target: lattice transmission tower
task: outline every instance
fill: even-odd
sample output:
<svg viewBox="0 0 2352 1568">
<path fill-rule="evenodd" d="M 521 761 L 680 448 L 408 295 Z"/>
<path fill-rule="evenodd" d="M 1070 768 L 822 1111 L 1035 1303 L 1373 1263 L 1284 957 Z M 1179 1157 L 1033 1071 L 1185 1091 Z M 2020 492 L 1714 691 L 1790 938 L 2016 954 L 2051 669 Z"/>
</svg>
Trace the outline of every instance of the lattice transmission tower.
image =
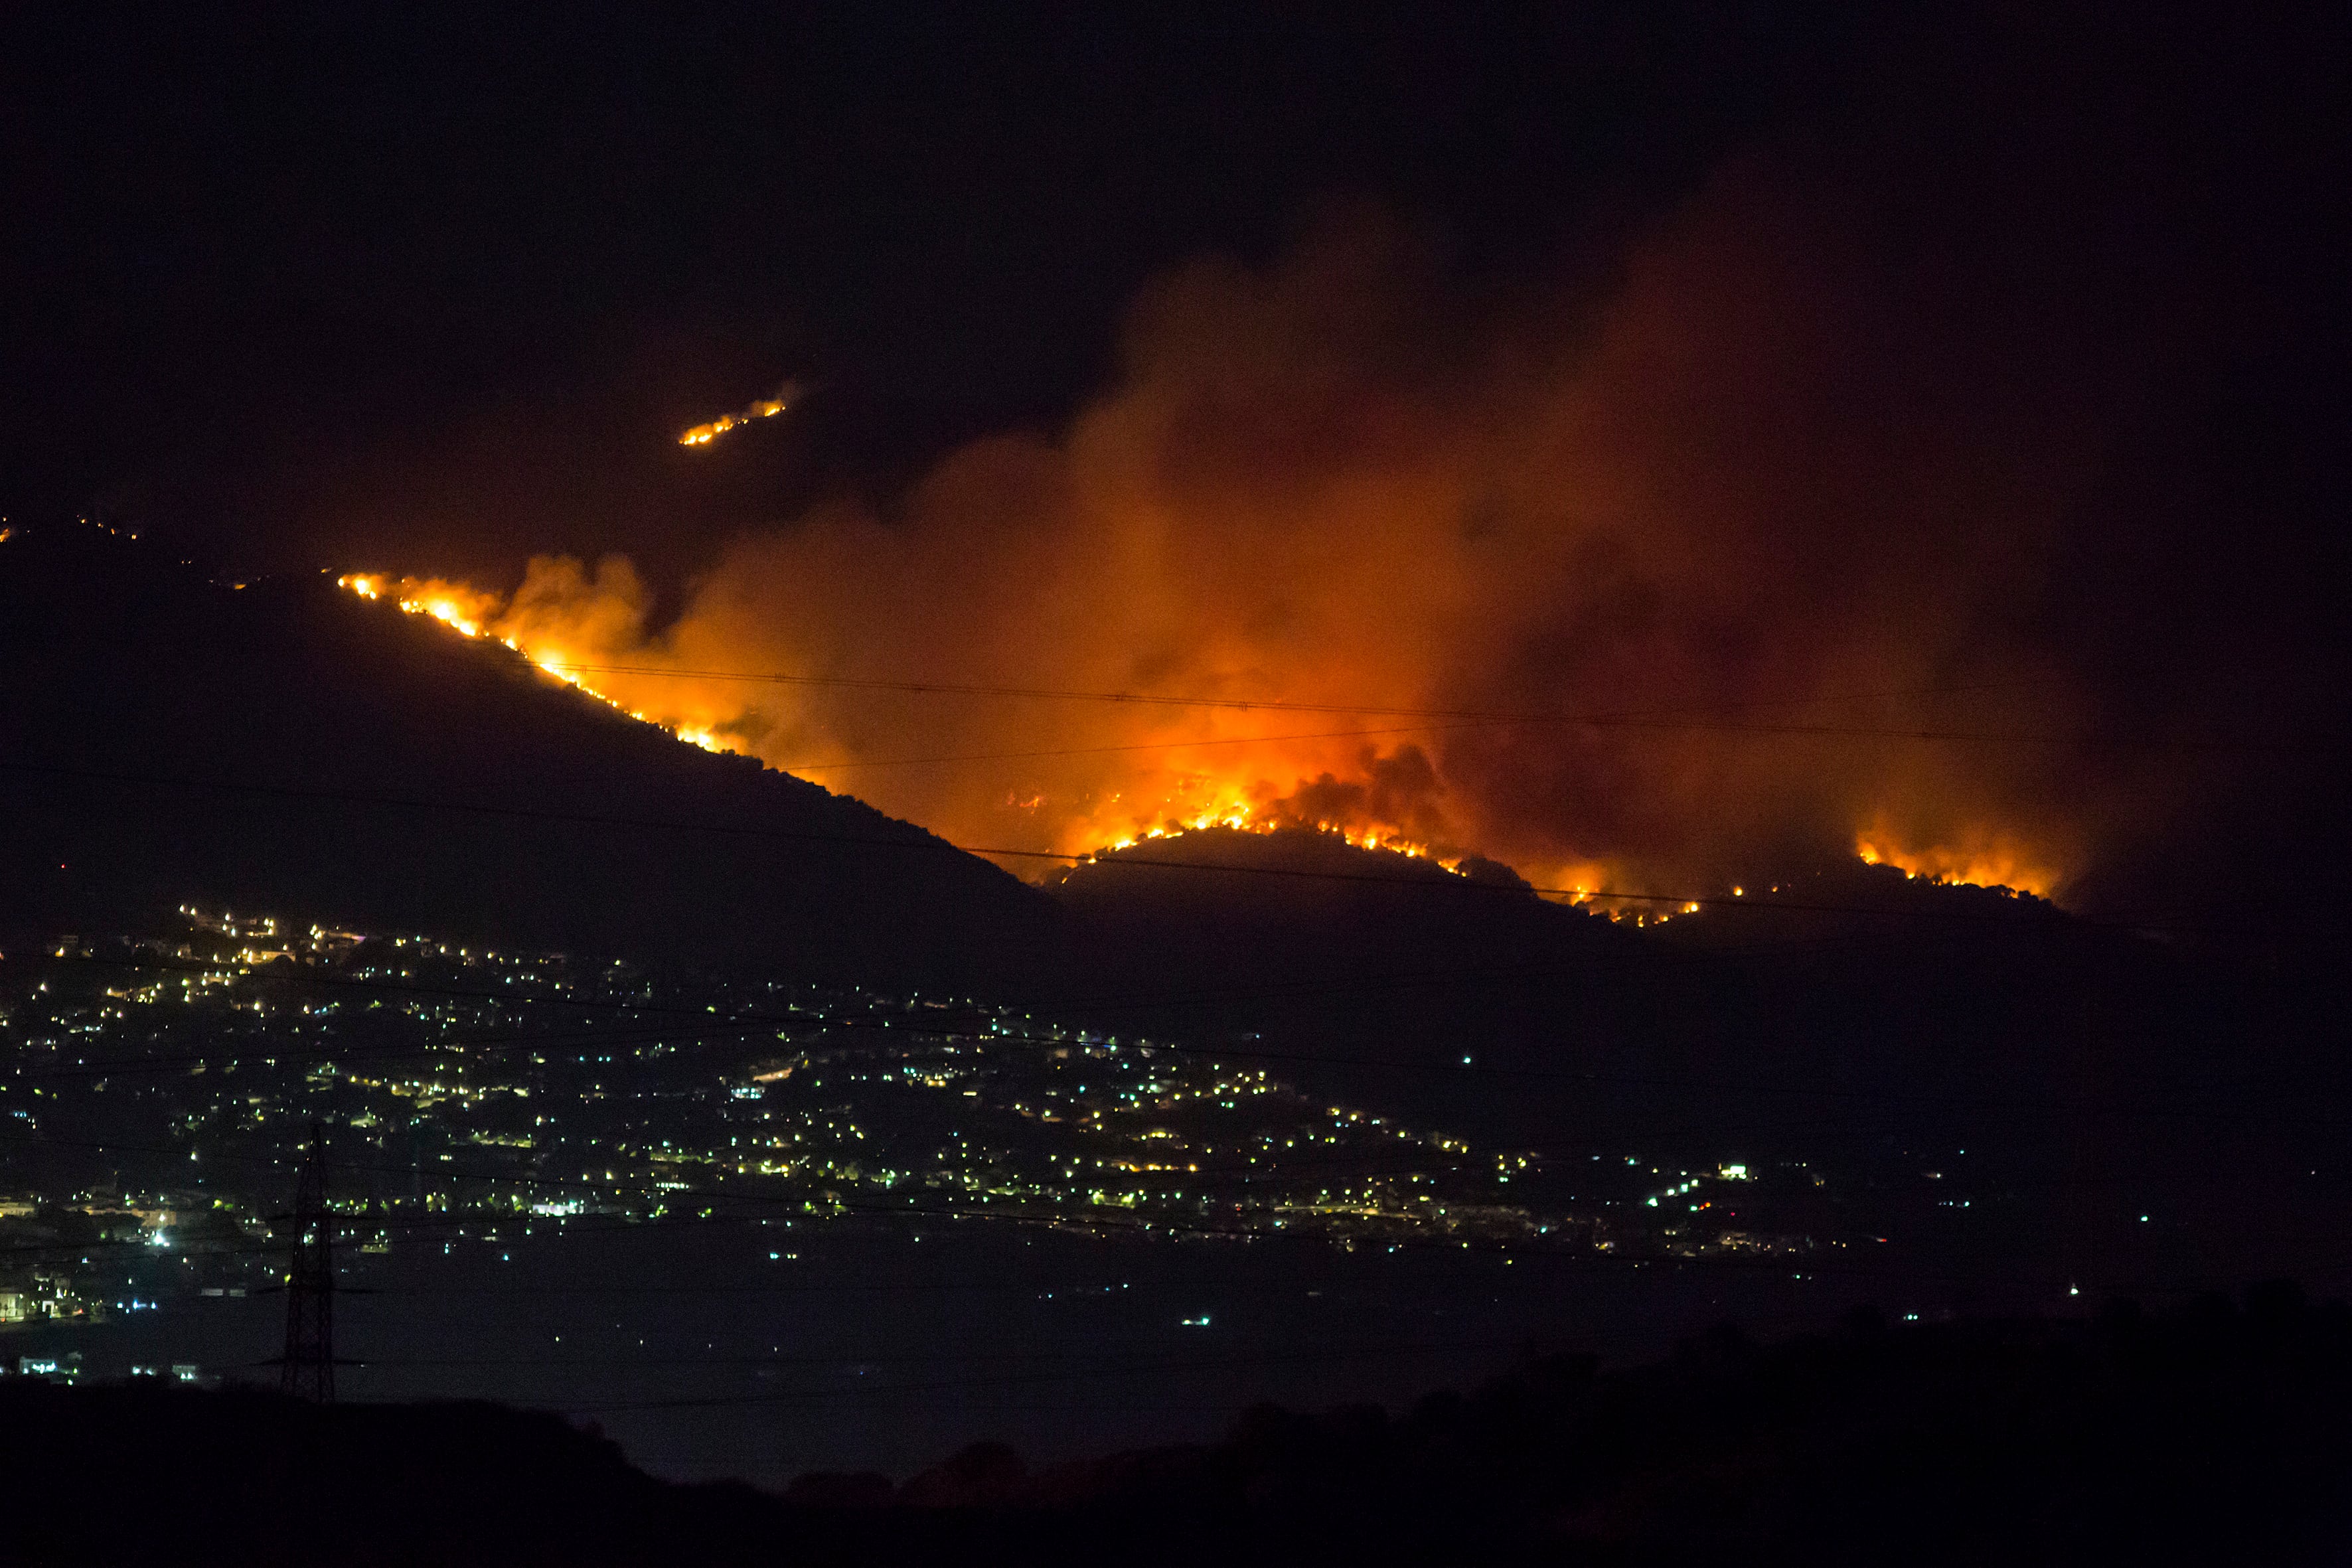
<svg viewBox="0 0 2352 1568">
<path fill-rule="evenodd" d="M 335 1281 L 332 1250 L 333 1226 L 327 1204 L 326 1134 L 323 1123 L 314 1121 L 299 1179 L 296 1204 L 291 1218 L 292 1257 L 287 1289 L 288 1309 L 285 1344 L 281 1363 L 281 1390 L 290 1395 L 324 1404 L 334 1399 L 333 1304 Z"/>
</svg>

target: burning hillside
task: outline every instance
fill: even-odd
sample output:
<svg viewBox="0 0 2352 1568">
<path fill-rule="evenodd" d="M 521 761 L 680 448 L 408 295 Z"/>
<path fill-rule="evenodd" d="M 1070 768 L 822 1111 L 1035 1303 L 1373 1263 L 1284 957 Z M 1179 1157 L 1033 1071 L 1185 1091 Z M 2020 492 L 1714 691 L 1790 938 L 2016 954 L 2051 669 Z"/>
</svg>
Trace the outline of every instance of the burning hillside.
<svg viewBox="0 0 2352 1568">
<path fill-rule="evenodd" d="M 2014 363 L 1870 276 L 1871 248 L 1820 203 L 1757 196 L 1762 174 L 1729 174 L 1624 254 L 1611 287 L 1462 310 L 1413 240 L 1374 220 L 1338 226 L 1267 268 L 1203 260 L 1160 281 L 1133 309 L 1118 381 L 1056 435 L 1005 434 L 950 454 L 887 517 L 844 502 L 738 539 L 668 612 L 626 558 L 537 557 L 511 593 L 433 581 L 345 581 L 516 647 L 544 668 L 698 743 L 751 754 L 970 844 L 1083 853 L 1191 828 L 1314 826 L 1452 864 L 1473 852 L 1512 864 L 1538 887 L 1704 894 L 1860 857 L 1926 876 L 2057 894 L 2114 853 L 2143 850 L 2212 783 L 2211 763 L 2094 742 L 2115 719 L 2070 623 L 2049 553 L 2090 475 L 2096 432 L 2047 384 L 2049 366 Z"/>
<path fill-rule="evenodd" d="M 678 444 L 688 447 L 706 447 L 727 433 L 746 424 L 782 415 L 804 394 L 797 383 L 787 381 L 771 397 L 755 400 L 740 410 L 690 428 L 678 437 Z"/>
<path fill-rule="evenodd" d="M 1043 897 L 908 825 L 737 758 L 696 751 L 535 679 L 526 665 L 418 622 L 480 626 L 478 607 L 437 595 L 413 616 L 355 602 L 319 576 L 225 583 L 100 529 L 37 527 L 0 546 L 0 726 L 13 740 L 0 773 L 0 862 L 16 921 L 100 928 L 174 902 L 269 905 L 317 918 L 446 929 L 488 942 L 698 954 L 705 963 L 788 954 L 811 972 L 1014 982 L 1050 957 L 1061 923 Z M 156 647 L 191 650 L 187 658 L 155 658 Z"/>
</svg>

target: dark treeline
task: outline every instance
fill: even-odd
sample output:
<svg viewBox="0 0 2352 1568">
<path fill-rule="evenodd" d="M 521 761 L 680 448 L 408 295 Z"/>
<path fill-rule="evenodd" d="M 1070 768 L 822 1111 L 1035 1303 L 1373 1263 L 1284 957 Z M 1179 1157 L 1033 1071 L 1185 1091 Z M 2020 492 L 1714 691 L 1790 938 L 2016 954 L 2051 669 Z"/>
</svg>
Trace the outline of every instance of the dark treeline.
<svg viewBox="0 0 2352 1568">
<path fill-rule="evenodd" d="M 16 1500 L 0 1549 L 15 1561 L 174 1559 L 251 1562 L 635 1562 L 697 1552 L 740 1562 L 1276 1563 L 1880 1563 L 2333 1562 L 2352 1534 L 2352 1310 L 2274 1284 L 2153 1313 L 2119 1302 L 2091 1320 L 1892 1323 L 1864 1308 L 1834 1331 L 1760 1346 L 1727 1326 L 1658 1364 L 1606 1372 L 1580 1356 L 1538 1359 L 1470 1392 L 1431 1394 L 1400 1415 L 1372 1406 L 1307 1415 L 1261 1407 L 1217 1443 L 1133 1452 L 1031 1472 L 1009 1447 L 982 1443 L 897 1486 L 878 1476 L 807 1475 L 779 1499 L 741 1486 L 677 1488 L 634 1471 L 611 1443 L 550 1416 L 479 1405 L 308 1408 L 257 1394 L 6 1386 L 0 1394 Z"/>
</svg>

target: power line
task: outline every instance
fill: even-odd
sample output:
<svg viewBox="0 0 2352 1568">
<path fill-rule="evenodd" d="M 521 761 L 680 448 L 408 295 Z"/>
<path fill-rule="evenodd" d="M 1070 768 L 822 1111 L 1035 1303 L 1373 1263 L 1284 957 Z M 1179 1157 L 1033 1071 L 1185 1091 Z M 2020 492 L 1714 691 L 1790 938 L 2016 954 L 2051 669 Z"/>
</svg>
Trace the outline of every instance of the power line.
<svg viewBox="0 0 2352 1568">
<path fill-rule="evenodd" d="M 1154 1039 L 1135 1041 L 1135 1048 L 1217 1062 L 1261 1061 L 1415 1072 L 1480 1080 L 1507 1079 L 1572 1082 L 1633 1088 L 2024 1112 L 2197 1121 L 2231 1121 L 2257 1116 L 2285 1123 L 2334 1127 L 2336 1121 L 2300 1117 L 2278 1118 L 2251 1106 L 2232 1112 L 2206 1103 L 2192 1107 L 2130 1106 L 2090 1100 L 2044 1100 L 1596 1072 L 1592 1070 L 1403 1061 L 1266 1050 L 1244 1045 L 1193 1046 Z M 891 1020 L 751 1014 L 713 1018 L 694 1008 L 653 1009 L 631 1003 L 523 996 L 455 989 L 448 995 L 515 1003 L 535 1000 L 636 1010 L 666 1010 L 697 1020 L 692 1028 L 653 1026 L 608 1033 L 513 1034 L 393 1047 L 318 1047 L 310 1051 L 252 1050 L 231 1059 L 331 1061 L 417 1055 L 434 1051 L 536 1049 L 548 1045 L 663 1043 L 768 1031 L 861 1032 L 961 1045 L 1101 1049 L 1111 1047 L 1074 1036 L 950 1027 L 914 1016 Z M 214 1054 L 33 1069 L 37 1076 L 96 1078 L 162 1070 L 222 1059 Z M 391 985 L 295 973 L 247 977 L 281 984 L 433 992 L 436 989 L 406 983 Z M 79 957 L 78 961 L 179 973 L 180 965 Z M 985 1010 L 968 1008 L 949 1017 L 990 1017 Z M 2317 1093 L 2307 1085 L 2292 1091 L 2300 1100 Z"/>
<path fill-rule="evenodd" d="M 1277 1215 L 1274 1228 L 1203 1224 L 1162 1215 L 1147 1221 L 1090 1212 L 1076 1215 L 987 1205 L 924 1205 L 910 1199 L 905 1204 L 833 1200 L 830 1212 L 746 1213 L 574 1227 L 559 1223 L 551 1235 L 567 1239 L 579 1235 L 656 1235 L 659 1225 L 768 1224 L 777 1219 L 818 1221 L 847 1214 L 884 1219 L 971 1220 L 1063 1231 L 1103 1231 L 1186 1236 L 1248 1242 L 1281 1239 L 1288 1228 Z M 1816 1273 L 1886 1273 L 1865 1264 L 1858 1268 L 1830 1255 L 1827 1250 L 1748 1258 L 1726 1254 L 1707 1257 L 1608 1251 L 1547 1241 L 1549 1233 L 1514 1242 L 1459 1237 L 1385 1236 L 1362 1239 L 1369 1245 L 1448 1257 L 1461 1250 L 1514 1258 L 1612 1262 L 1634 1267 L 1660 1264 Z M 616 1184 L 523 1175 L 440 1173 L 444 1176 L 573 1191 L 622 1192 Z M 668 1194 L 678 1199 L 778 1207 L 791 1199 L 688 1187 Z M 340 1170 L 411 1174 L 422 1168 L 341 1163 Z M 358 1216 L 379 1230 L 407 1228 L 396 1215 Z M 1289 1238 L 1327 1243 L 1332 1237 L 1304 1228 L 1289 1231 Z M 135 1152 L 138 1146 L 84 1142 L 75 1146 Z M 537 1216 L 514 1215 L 498 1222 L 528 1226 Z M 468 1220 L 468 1216 L 450 1215 L 440 1223 Z M 1980 1277 L 1955 1273 L 1951 1279 L 1976 1279 Z M 264 1163 L 258 1156 L 246 1156 L 241 1163 Z M 2043 1279 L 2029 1282 L 2047 1287 L 2053 1280 Z"/>
<path fill-rule="evenodd" d="M 968 683 L 905 680 L 533 660 L 541 668 L 551 670 L 916 693 L 1100 702 L 1118 705 L 1527 722 L 1607 723 L 1692 710 L 1643 710 L 1583 714 L 1551 711 L 1508 711 L 1183 696 Z M 1799 699 L 1775 703 L 1731 703 L 1721 707 L 1802 707 L 1825 703 L 1994 689 L 1984 687 L 1958 687 L 1912 693 L 1902 692 Z"/>
<path fill-rule="evenodd" d="M 1264 744 L 1298 741 L 1415 734 L 1482 727 L 1482 723 L 1429 724 L 1258 736 L 1206 738 L 1199 740 L 909 758 L 854 760 L 771 764 L 780 772 L 790 773 L 894 766 L 908 766 L 1178 750 L 1205 747 Z"/>
<path fill-rule="evenodd" d="M 601 1357 L 489 1357 L 360 1358 L 356 1363 L 373 1367 L 514 1367 L 623 1370 L 687 1367 L 873 1365 L 971 1362 L 1092 1363 L 1092 1368 L 1150 1370 L 1163 1363 L 1109 1350 L 1075 1351 L 984 1352 L 964 1351 L 913 1353 L 850 1352 L 820 1355 L 754 1354 Z M 1306 1354 L 1337 1359 L 1391 1354 L 1432 1354 L 1464 1349 L 1514 1349 L 1523 1341 L 1471 1341 L 1447 1346 L 1397 1342 L 1321 1345 Z"/>
<path fill-rule="evenodd" d="M 2303 749 L 2287 743 L 2107 735 L 2039 735 L 1865 726 L 1650 720 L 1631 717 L 1488 715 L 1425 724 L 1288 734 L 1232 737 L 982 753 L 957 753 L 923 757 L 774 763 L 776 771 L 793 773 L 899 766 L 932 765 L 1275 743 L 1299 741 L 1432 733 L 1536 724 L 1554 724 L 1616 730 L 1723 733 L 1771 738 L 1883 740 L 1981 745 L 2005 745 L 2094 750 L 2150 750 L 2189 753 L 2293 753 Z"/>
<path fill-rule="evenodd" d="M 1111 994 L 1030 1000 L 1019 1005 L 1024 1020 L 1041 1012 L 1070 1014 L 1137 1011 L 1415 987 L 1504 984 L 1582 977 L 1585 965 L 1551 963 L 1496 970 L 1465 969 L 1351 977 L 1344 981 L 1208 988 L 1151 994 Z M 639 999 L 479 989 L 324 974 L 316 970 L 298 967 L 287 971 L 246 969 L 236 977 L 247 982 L 445 996 L 512 1006 L 522 1004 L 567 1006 L 641 1015 L 676 1015 L 706 1023 L 710 1006 L 672 1005 Z M 219 964 L 118 958 L 86 951 L 47 955 L 58 962 L 208 977 L 218 975 Z M 993 1009 L 971 1004 L 947 1011 L 947 1017 L 996 1021 L 1013 1009 L 1011 1003 Z M 792 1023 L 825 1022 L 828 1016 L 804 1009 L 784 1015 L 729 1015 L 730 1018 L 768 1019 Z M 1647 955 L 1654 960 L 1701 962 L 1720 952 L 1714 948 L 1699 951 L 1660 949 Z M 44 936 L 21 941 L 46 954 L 53 939 Z M 1755 908 L 1786 907 L 1742 900 Z"/>
<path fill-rule="evenodd" d="M 79 780 L 404 809 L 449 812 L 509 819 L 568 822 L 585 826 L 713 834 L 717 836 L 1064 863 L 1370 884 L 1593 903 L 1634 902 L 1664 906 L 1837 913 L 1979 923 L 2013 921 L 2017 916 L 2005 910 L 1862 905 L 1717 894 L 1666 894 L 1603 888 L 1544 887 L 1484 880 L 1429 868 L 1413 876 L 1188 860 L 1137 854 L 1133 848 L 1101 852 L 1060 852 L 1022 847 L 959 845 L 911 826 L 903 835 L 846 834 L 761 826 L 640 817 L 310 786 L 280 785 L 83 768 L 0 759 L 0 771 Z M 2066 915 L 2076 925 L 2139 931 L 2226 933 L 2229 928 Z M 2016 907 L 2061 915 L 2055 905 L 2019 900 Z"/>
<path fill-rule="evenodd" d="M 2062 747 L 2147 749 L 2197 752 L 2291 752 L 2300 749 L 2286 742 L 2110 735 L 2022 735 L 1928 729 L 1783 723 L 1772 724 L 1674 717 L 1694 709 L 1573 712 L 1444 708 L 1181 696 L 1042 688 L 531 660 L 541 668 L 575 674 L 607 674 L 924 694 L 1079 701 L 1195 710 L 1310 713 L 1458 721 L 1464 726 L 1543 724 L 1608 728 Z M 1295 736 L 1270 736 L 1042 752 L 792 765 L 788 771 L 1071 755 L 1095 752 L 1174 749 L 1198 744 L 1238 744 L 1409 732 L 1427 726 L 1408 730 L 1368 730 Z M 1725 703 L 1696 711 L 1802 707 L 2000 689 L 1990 686 L 1966 686 L 1917 691 L 1824 696 L 1770 702 Z"/>
<path fill-rule="evenodd" d="M 1340 1362 L 1363 1359 L 1380 1352 L 1330 1351 L 1221 1358 L 1207 1361 L 1140 1363 L 1080 1371 L 1044 1372 L 868 1385 L 847 1384 L 834 1388 L 797 1390 L 743 1395 L 686 1396 L 564 1406 L 567 1415 L 787 1404 L 833 1398 L 940 1392 L 961 1388 L 1044 1384 L 1231 1369 L 1249 1366 Z M 1442 1347 L 1426 1347 L 1423 1353 L 1446 1353 Z"/>
<path fill-rule="evenodd" d="M 1829 1100 L 1841 1102 L 1913 1103 L 1968 1109 L 2195 1120 L 2231 1119 L 2210 1104 L 2190 1108 L 2127 1107 L 2092 1101 L 2032 1101 L 1801 1085 L 1783 1085 L 1603 1073 L 1585 1069 L 1467 1066 L 1452 1062 L 1413 1062 L 1264 1050 L 1245 1046 L 1193 1046 L 1139 1039 L 1134 1048 L 1203 1059 L 1207 1063 L 1261 1061 L 1425 1073 L 1483 1081 L 1502 1079 Z M 916 1021 L 885 1023 L 870 1019 L 786 1020 L 771 1016 L 719 1020 L 685 1029 L 660 1027 L 611 1034 L 511 1035 L 385 1047 L 317 1047 L 308 1051 L 253 1050 L 229 1059 L 236 1062 L 363 1060 L 445 1050 L 507 1051 L 560 1044 L 638 1044 L 759 1033 L 789 1022 L 817 1031 L 862 1031 L 958 1045 L 1109 1049 L 1072 1037 L 949 1028 Z M 37 1078 L 106 1078 L 151 1071 L 172 1072 L 194 1063 L 215 1063 L 223 1058 L 217 1053 L 32 1069 Z M 2260 1114 L 2250 1109 L 2237 1116 Z"/>
</svg>

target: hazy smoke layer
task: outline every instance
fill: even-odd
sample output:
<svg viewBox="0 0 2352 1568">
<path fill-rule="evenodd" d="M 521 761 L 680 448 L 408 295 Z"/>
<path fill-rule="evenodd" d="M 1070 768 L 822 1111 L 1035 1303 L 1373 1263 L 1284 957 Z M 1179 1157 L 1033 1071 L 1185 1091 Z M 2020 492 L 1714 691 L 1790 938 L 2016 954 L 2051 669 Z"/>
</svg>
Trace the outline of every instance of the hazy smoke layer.
<svg viewBox="0 0 2352 1568">
<path fill-rule="evenodd" d="M 632 709 L 730 743 L 970 844 L 1080 849 L 1203 818 L 1319 821 L 1506 859 L 1534 879 L 1708 891 L 1866 849 L 1935 872 L 2059 891 L 2110 857 L 2158 840 L 2223 765 L 2149 748 L 2074 743 L 2115 721 L 2079 613 L 2079 542 L 2107 485 L 2117 353 L 2063 327 L 2068 301 L 1971 256 L 1887 232 L 1901 217 L 1752 167 L 1731 169 L 1584 283 L 1465 307 L 1418 239 L 1372 215 L 1336 221 L 1267 268 L 1202 259 L 1164 279 L 1133 306 L 1118 382 L 1054 437 L 1012 434 L 951 454 L 887 517 L 826 510 L 740 541 L 694 584 L 681 616 L 656 627 L 629 563 L 538 559 L 497 628 L 531 651 L 606 667 L 1435 710 L 1456 716 L 1227 710 L 604 671 L 587 678 Z M 2161 740 L 2187 720 L 2137 715 L 2137 733 Z"/>
</svg>

